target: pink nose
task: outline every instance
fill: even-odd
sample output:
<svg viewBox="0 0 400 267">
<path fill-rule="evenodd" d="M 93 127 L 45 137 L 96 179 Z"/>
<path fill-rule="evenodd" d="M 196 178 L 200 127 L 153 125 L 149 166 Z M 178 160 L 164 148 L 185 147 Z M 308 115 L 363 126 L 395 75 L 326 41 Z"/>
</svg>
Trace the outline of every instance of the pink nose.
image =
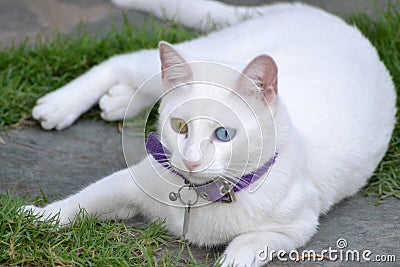
<svg viewBox="0 0 400 267">
<path fill-rule="evenodd" d="M 196 161 L 190 161 L 183 159 L 183 162 L 189 171 L 193 171 L 196 167 L 200 165 L 200 163 Z"/>
</svg>

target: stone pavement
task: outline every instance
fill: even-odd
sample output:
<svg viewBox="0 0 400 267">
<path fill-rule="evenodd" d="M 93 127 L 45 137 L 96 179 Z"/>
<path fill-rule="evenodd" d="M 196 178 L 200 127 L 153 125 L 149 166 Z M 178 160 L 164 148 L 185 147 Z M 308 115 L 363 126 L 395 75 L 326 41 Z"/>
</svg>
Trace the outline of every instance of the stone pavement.
<svg viewBox="0 0 400 267">
<path fill-rule="evenodd" d="M 17 130 L 0 131 L 0 193 L 10 190 L 15 190 L 16 194 L 36 196 L 43 190 L 50 200 L 61 198 L 72 193 L 110 173 L 125 167 L 121 144 L 121 136 L 115 123 L 80 119 L 77 123 L 67 130 L 60 132 L 53 131 L 47 132 L 40 129 L 37 125 Z M 328 214 L 321 216 L 321 224 L 317 233 L 304 248 L 313 249 L 318 252 L 329 247 L 336 250 L 338 238 L 346 238 L 348 250 L 370 250 L 375 254 L 395 255 L 398 263 L 400 259 L 400 222 L 399 200 L 391 199 L 379 206 L 374 206 L 375 199 L 358 195 L 338 203 Z M 9 46 L 13 41 L 18 42 L 29 36 L 40 34 L 43 38 L 56 30 L 67 33 L 72 31 L 81 19 L 87 22 L 89 30 L 106 32 L 111 18 L 118 23 L 122 21 L 121 13 L 106 0 L 0 0 L 0 45 Z M 355 10 L 361 10 L 373 14 L 374 8 L 370 1 L 326 1 L 311 0 L 305 1 L 325 8 L 331 11 L 345 16 Z M 359 266 L 357 262 L 337 262 L 314 263 L 311 265 L 333 266 Z M 199 248 L 193 248 L 195 257 L 201 262 L 205 260 L 207 254 L 214 252 Z M 130 10 L 127 14 L 132 21 L 141 23 L 146 15 Z M 287 264 L 283 263 L 275 263 L 271 266 L 297 266 L 310 265 L 306 263 Z M 373 266 L 400 266 L 396 263 L 374 263 Z M 388 1 L 376 1 L 377 7 L 384 8 Z M 144 218 L 137 218 L 131 222 L 137 224 L 145 223 Z M 252 0 L 245 3 L 272 2 Z M 230 1 L 225 2 L 236 3 L 245 1 Z M 138 154 L 137 160 L 143 156 Z"/>
<path fill-rule="evenodd" d="M 121 137 L 115 123 L 110 123 L 81 119 L 72 127 L 61 132 L 51 131 L 44 131 L 37 126 L 26 128 L 22 130 L 14 130 L 1 133 L 2 139 L 0 146 L 0 193 L 9 190 L 15 190 L 17 195 L 28 194 L 32 196 L 40 195 L 40 188 L 52 200 L 64 197 L 76 191 L 100 178 L 126 166 L 122 153 Z M 358 195 L 343 201 L 334 207 L 327 215 L 321 216 L 321 225 L 318 232 L 303 249 L 313 249 L 317 251 L 331 247 L 335 250 L 337 240 L 343 238 L 347 240 L 348 249 L 362 251 L 368 249 L 376 254 L 395 255 L 400 261 L 400 229 L 399 225 L 400 217 L 399 207 L 400 201 L 395 199 L 390 199 L 385 203 L 379 206 L 374 206 L 375 198 L 369 198 Z M 206 258 L 207 254 L 213 252 L 198 248 L 193 248 L 195 257 L 201 262 Z M 144 225 L 144 219 L 140 217 L 134 219 L 131 223 Z M 323 262 L 322 266 L 339 266 L 339 262 Z M 358 263 L 342 263 L 343 266 L 358 266 Z M 381 266 L 397 266 L 393 263 L 386 263 Z M 138 147 L 143 144 L 139 142 L 133 147 Z M 299 263 L 289 266 L 304 266 Z M 143 156 L 137 155 L 138 160 Z"/>
</svg>

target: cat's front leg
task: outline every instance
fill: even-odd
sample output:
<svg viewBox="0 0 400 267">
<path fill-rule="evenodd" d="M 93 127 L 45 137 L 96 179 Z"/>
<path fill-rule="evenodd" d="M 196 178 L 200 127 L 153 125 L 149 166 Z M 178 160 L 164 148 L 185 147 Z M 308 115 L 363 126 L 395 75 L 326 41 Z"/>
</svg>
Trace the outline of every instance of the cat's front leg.
<svg viewBox="0 0 400 267">
<path fill-rule="evenodd" d="M 226 249 L 222 259 L 222 266 L 225 267 L 231 266 L 238 267 L 255 267 L 264 266 L 276 256 L 279 251 L 283 250 L 288 252 L 305 244 L 315 232 L 317 225 L 317 215 L 309 218 L 305 221 L 292 224 L 284 228 L 274 229 L 274 231 L 258 231 L 250 232 L 240 235 L 233 239 Z"/>
<path fill-rule="evenodd" d="M 32 113 L 33 118 L 40 121 L 42 128 L 48 130 L 55 129 L 60 130 L 69 126 L 83 113 L 90 109 L 108 89 L 118 82 L 112 70 L 112 63 L 107 61 L 94 67 L 89 71 L 81 76 L 60 88 L 48 94 L 37 100 L 36 106 L 33 108 Z"/>
<path fill-rule="evenodd" d="M 102 96 L 107 95 L 102 101 L 101 106 L 103 110 L 102 117 L 107 120 L 113 120 L 122 119 L 124 112 L 131 97 L 142 83 L 151 76 L 159 72 L 159 67 L 158 52 L 155 48 L 151 50 L 144 50 L 129 54 L 115 56 L 93 68 L 84 74 L 57 90 L 50 93 L 39 99 L 32 112 L 33 118 L 40 121 L 42 127 L 47 130 L 55 129 L 60 130 L 70 126 L 81 114 L 85 112 L 98 102 Z M 128 114 L 133 116 L 141 110 L 151 104 L 153 100 L 157 99 L 160 90 L 160 86 L 154 86 L 154 91 L 149 92 L 145 92 L 147 101 L 139 101 L 135 102 L 135 114 Z"/>
<path fill-rule="evenodd" d="M 23 209 L 30 212 L 43 221 L 49 220 L 52 216 L 57 216 L 61 225 L 66 225 L 73 221 L 83 208 L 86 214 L 96 216 L 99 220 L 114 219 L 126 219 L 135 215 L 137 208 L 137 199 L 142 197 L 143 192 L 141 191 L 133 180 L 128 169 L 124 169 L 100 180 L 77 193 L 67 198 L 50 204 L 42 208 L 34 206 L 25 206 Z"/>
<path fill-rule="evenodd" d="M 103 120 L 109 121 L 113 121 L 122 120 L 126 117 L 127 118 L 131 118 L 138 114 L 145 107 L 154 105 L 157 98 L 142 92 L 138 88 L 134 88 L 132 85 L 126 84 L 117 84 L 109 89 L 107 93 L 102 96 L 99 102 L 99 106 L 101 110 L 101 116 Z"/>
</svg>

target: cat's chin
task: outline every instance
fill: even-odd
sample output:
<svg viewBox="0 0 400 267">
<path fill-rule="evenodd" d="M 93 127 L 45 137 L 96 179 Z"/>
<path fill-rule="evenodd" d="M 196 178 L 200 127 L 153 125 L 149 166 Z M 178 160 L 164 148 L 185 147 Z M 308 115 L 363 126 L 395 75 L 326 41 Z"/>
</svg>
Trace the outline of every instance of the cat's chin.
<svg viewBox="0 0 400 267">
<path fill-rule="evenodd" d="M 191 173 L 187 172 L 186 174 L 185 172 L 185 177 L 191 184 L 196 185 L 202 185 L 210 182 L 214 180 L 219 175 L 214 175 L 203 173 Z"/>
</svg>

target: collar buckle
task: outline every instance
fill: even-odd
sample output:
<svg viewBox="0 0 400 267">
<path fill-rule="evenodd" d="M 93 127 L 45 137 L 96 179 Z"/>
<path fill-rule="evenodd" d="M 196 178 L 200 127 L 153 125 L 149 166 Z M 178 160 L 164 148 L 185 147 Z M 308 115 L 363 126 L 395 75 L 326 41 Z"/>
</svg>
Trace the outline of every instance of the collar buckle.
<svg viewBox="0 0 400 267">
<path fill-rule="evenodd" d="M 233 190 L 230 190 L 220 201 L 223 203 L 231 203 L 237 200 L 236 199 L 236 198 Z"/>
<path fill-rule="evenodd" d="M 222 185 L 220 188 L 220 194 L 223 196 L 220 201 L 224 203 L 231 203 L 235 201 L 236 200 L 235 195 L 233 188 L 233 185 L 228 181 L 224 179 L 222 179 Z"/>
</svg>

